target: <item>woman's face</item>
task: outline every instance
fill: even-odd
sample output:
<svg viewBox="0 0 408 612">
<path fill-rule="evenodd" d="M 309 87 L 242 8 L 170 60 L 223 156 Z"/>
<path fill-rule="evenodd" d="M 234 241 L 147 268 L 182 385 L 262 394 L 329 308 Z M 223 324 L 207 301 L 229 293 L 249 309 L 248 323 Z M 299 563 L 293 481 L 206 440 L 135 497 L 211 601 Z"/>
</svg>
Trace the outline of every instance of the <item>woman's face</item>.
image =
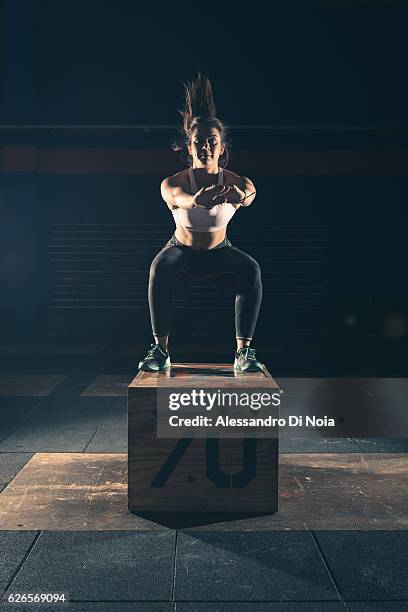
<svg viewBox="0 0 408 612">
<path fill-rule="evenodd" d="M 190 144 L 188 150 L 192 158 L 194 167 L 205 167 L 218 166 L 219 157 L 224 153 L 224 146 L 221 140 L 221 135 L 219 131 L 216 127 L 198 126 L 193 129 Z"/>
</svg>

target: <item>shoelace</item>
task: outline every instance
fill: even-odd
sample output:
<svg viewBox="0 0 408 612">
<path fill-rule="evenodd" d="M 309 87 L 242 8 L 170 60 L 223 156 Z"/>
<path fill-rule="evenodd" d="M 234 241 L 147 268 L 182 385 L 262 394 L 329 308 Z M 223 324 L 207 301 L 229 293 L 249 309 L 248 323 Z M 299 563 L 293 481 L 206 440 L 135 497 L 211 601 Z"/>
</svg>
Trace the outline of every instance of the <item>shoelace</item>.
<svg viewBox="0 0 408 612">
<path fill-rule="evenodd" d="M 245 355 L 245 359 L 251 359 L 256 360 L 255 349 L 249 347 L 245 347 L 239 351 L 241 355 Z"/>
<path fill-rule="evenodd" d="M 162 356 L 166 356 L 166 354 L 163 350 L 159 345 L 154 345 L 152 344 L 147 354 L 147 357 L 154 357 L 155 351 L 158 350 L 164 355 Z"/>
</svg>

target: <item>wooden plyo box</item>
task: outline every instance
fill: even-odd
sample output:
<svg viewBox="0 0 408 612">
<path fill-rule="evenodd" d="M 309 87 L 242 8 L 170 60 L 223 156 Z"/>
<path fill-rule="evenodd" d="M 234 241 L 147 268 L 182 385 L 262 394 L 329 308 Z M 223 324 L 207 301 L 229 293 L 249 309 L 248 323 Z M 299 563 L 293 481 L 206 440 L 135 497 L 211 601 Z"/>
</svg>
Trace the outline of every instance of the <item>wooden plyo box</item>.
<svg viewBox="0 0 408 612">
<path fill-rule="evenodd" d="M 279 392 L 279 387 L 267 370 L 260 372 L 235 374 L 232 365 L 210 364 L 177 364 L 166 372 L 139 372 L 128 388 L 128 509 L 133 512 L 157 511 L 166 512 L 262 512 L 273 513 L 278 511 L 278 438 L 182 438 L 176 439 L 158 438 L 156 434 L 156 396 L 158 389 L 191 388 L 236 391 L 240 389 L 266 389 L 271 392 Z"/>
</svg>

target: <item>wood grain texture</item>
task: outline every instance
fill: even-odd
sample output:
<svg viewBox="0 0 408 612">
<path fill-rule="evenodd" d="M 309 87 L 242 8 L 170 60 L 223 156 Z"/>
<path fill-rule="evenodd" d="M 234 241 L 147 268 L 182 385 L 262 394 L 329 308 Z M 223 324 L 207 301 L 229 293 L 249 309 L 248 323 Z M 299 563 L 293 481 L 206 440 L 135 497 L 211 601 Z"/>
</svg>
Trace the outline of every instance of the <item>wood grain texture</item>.
<svg viewBox="0 0 408 612">
<path fill-rule="evenodd" d="M 277 440 L 229 439 L 193 439 L 185 449 L 181 448 L 179 461 L 175 460 L 172 470 L 166 471 L 166 462 L 177 453 L 178 441 L 136 435 L 131 437 L 132 449 L 129 453 L 129 510 L 134 511 L 175 511 L 210 512 L 214 511 L 237 512 L 264 512 L 273 513 L 277 511 Z M 248 461 L 244 461 L 244 444 L 253 444 Z"/>
<path fill-rule="evenodd" d="M 328 530 L 408 530 L 408 515 L 406 510 L 408 494 L 408 455 L 392 453 L 331 453 L 303 454 L 283 454 L 280 459 L 279 514 L 266 513 L 260 516 L 217 518 L 213 525 L 211 516 L 202 515 L 201 526 L 194 529 L 232 531 L 257 531 L 313 529 Z M 13 531 L 36 530 L 55 531 L 142 530 L 166 529 L 158 516 L 138 516 L 127 511 L 128 497 L 127 467 L 128 459 L 127 454 L 51 453 L 36 453 L 7 486 L 0 485 L 0 529 Z M 181 523 L 189 518 L 179 514 Z"/>
<path fill-rule="evenodd" d="M 202 512 L 278 512 L 278 439 L 228 439 L 224 438 L 190 439 L 160 439 L 156 437 L 157 392 L 164 389 L 181 387 L 185 388 L 256 389 L 264 388 L 272 390 L 280 389 L 268 371 L 236 374 L 230 364 L 176 364 L 167 372 L 140 372 L 130 384 L 128 390 L 129 461 L 128 467 L 129 499 L 129 511 Z"/>
<path fill-rule="evenodd" d="M 148 372 L 140 371 L 129 386 L 129 390 L 142 387 L 154 388 L 191 387 L 198 386 L 203 388 L 226 387 L 232 387 L 237 388 L 241 387 L 266 388 L 272 388 L 279 389 L 278 385 L 266 368 L 262 371 L 254 372 L 235 372 L 231 364 L 197 363 L 192 364 L 174 364 L 169 370 L 162 372 Z"/>
</svg>

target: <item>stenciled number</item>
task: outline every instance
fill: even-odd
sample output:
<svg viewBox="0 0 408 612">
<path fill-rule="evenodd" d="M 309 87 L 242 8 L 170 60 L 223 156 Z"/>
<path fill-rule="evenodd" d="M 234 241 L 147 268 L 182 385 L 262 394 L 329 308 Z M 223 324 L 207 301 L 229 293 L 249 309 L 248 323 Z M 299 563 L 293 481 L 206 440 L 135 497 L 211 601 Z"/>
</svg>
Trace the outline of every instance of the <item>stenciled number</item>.
<svg viewBox="0 0 408 612">
<path fill-rule="evenodd" d="M 206 438 L 206 475 L 218 488 L 241 488 L 246 486 L 256 475 L 256 439 L 248 438 L 243 438 L 243 457 L 242 468 L 239 473 L 231 474 L 226 474 L 220 467 L 220 443 L 218 438 Z M 193 438 L 180 438 L 176 444 L 159 471 L 151 483 L 151 487 L 163 487 L 167 482 L 169 478 L 189 446 Z"/>
</svg>

